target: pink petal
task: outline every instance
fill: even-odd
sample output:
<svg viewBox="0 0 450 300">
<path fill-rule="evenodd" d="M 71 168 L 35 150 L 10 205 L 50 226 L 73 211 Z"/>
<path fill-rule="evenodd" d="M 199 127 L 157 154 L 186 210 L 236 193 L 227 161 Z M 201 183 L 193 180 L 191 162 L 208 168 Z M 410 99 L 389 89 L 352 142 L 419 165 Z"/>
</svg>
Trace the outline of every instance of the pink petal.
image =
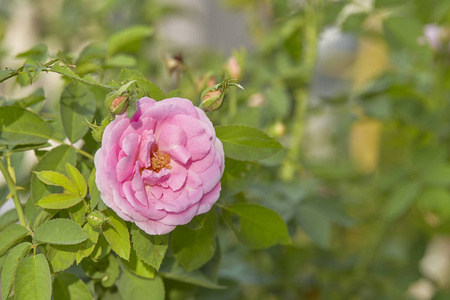
<svg viewBox="0 0 450 300">
<path fill-rule="evenodd" d="M 220 155 L 216 154 L 216 159 L 211 167 L 207 169 L 203 172 L 198 174 L 201 179 L 203 183 L 202 187 L 205 194 L 212 190 L 215 186 L 220 180 L 222 176 L 221 167 L 221 163 L 222 164 Z"/>
<path fill-rule="evenodd" d="M 165 125 L 157 134 L 157 141 L 158 147 L 161 152 L 169 154 L 171 158 L 176 160 L 184 164 L 188 161 L 192 154 L 184 147 L 186 144 L 187 138 L 186 134 L 184 130 L 178 126 L 170 125 Z"/>
<path fill-rule="evenodd" d="M 174 230 L 176 226 L 162 224 L 159 221 L 147 220 L 143 222 L 136 222 L 136 225 L 143 230 L 148 234 L 153 235 L 161 235 L 166 234 Z"/>
<path fill-rule="evenodd" d="M 214 203 L 219 199 L 221 188 L 221 183 L 219 182 L 211 191 L 204 195 L 200 202 L 200 204 L 197 215 L 198 214 L 202 214 L 208 212 L 211 208 Z"/>
<path fill-rule="evenodd" d="M 198 204 L 195 204 L 190 207 L 184 211 L 180 213 L 168 213 L 167 216 L 160 220 L 163 224 L 170 225 L 183 225 L 189 223 L 197 214 L 199 206 Z"/>
<path fill-rule="evenodd" d="M 126 156 L 120 159 L 116 167 L 117 177 L 118 182 L 123 182 L 129 179 L 133 174 L 135 164 L 136 156 L 139 144 L 139 137 L 136 133 L 132 133 L 124 138 L 123 143 L 123 149 L 126 155 Z"/>
<path fill-rule="evenodd" d="M 170 176 L 168 180 L 168 184 L 170 188 L 174 191 L 178 190 L 183 186 L 186 181 L 187 177 L 187 172 L 186 168 L 182 166 L 175 162 L 171 163 L 172 168 L 170 171 Z"/>
<path fill-rule="evenodd" d="M 155 105 L 156 101 L 148 97 L 142 97 L 137 103 L 137 110 L 133 116 L 132 121 L 136 121 L 139 120 L 143 112 L 146 111 Z"/>
</svg>

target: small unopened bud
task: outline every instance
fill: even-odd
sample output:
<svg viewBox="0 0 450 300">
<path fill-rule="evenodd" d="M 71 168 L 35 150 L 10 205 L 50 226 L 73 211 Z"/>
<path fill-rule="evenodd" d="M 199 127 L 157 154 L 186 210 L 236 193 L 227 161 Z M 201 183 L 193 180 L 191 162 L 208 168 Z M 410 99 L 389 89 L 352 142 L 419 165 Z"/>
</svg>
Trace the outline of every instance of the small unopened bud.
<svg viewBox="0 0 450 300">
<path fill-rule="evenodd" d="M 270 135 L 274 137 L 279 137 L 283 135 L 284 135 L 286 129 L 284 124 L 281 122 L 276 122 L 270 129 Z"/>
<path fill-rule="evenodd" d="M 116 114 L 121 114 L 125 112 L 128 106 L 128 97 L 126 96 L 121 96 L 114 99 L 110 107 L 109 108 L 112 113 L 118 115 Z"/>
<path fill-rule="evenodd" d="M 94 140 L 98 142 L 101 142 L 103 133 L 104 132 L 104 128 L 103 126 L 99 126 L 97 125 L 95 119 L 93 124 L 91 123 L 86 120 L 87 125 L 91 128 L 91 133 Z"/>
<path fill-rule="evenodd" d="M 98 228 L 102 226 L 107 220 L 108 222 L 108 217 L 105 216 L 102 212 L 98 211 L 94 210 L 96 211 L 92 211 L 88 216 L 87 220 L 90 226 L 94 228 Z"/>
<path fill-rule="evenodd" d="M 221 89 L 217 86 L 213 86 L 213 87 L 208 88 L 202 93 L 201 98 L 201 108 L 207 111 L 213 111 L 217 110 L 222 106 L 226 91 L 225 89 Z"/>
<path fill-rule="evenodd" d="M 184 61 L 184 59 L 182 53 L 179 53 L 179 54 L 166 58 L 164 55 L 163 57 L 166 67 L 170 74 L 182 72 L 185 70 Z"/>
<path fill-rule="evenodd" d="M 244 88 L 239 84 L 231 82 L 227 77 L 222 82 L 206 89 L 205 89 L 201 95 L 201 101 L 200 108 L 206 111 L 214 111 L 219 109 L 223 104 L 225 96 L 230 86 L 236 86 L 242 89 Z"/>
<path fill-rule="evenodd" d="M 248 100 L 248 106 L 251 107 L 261 107 L 266 104 L 266 100 L 263 94 L 261 93 L 255 93 L 250 96 Z"/>
<path fill-rule="evenodd" d="M 128 107 L 129 101 L 129 94 L 128 89 L 134 82 L 135 84 L 135 80 L 133 80 L 122 86 L 116 91 L 114 91 L 110 93 L 106 96 L 105 104 L 107 108 L 111 111 L 111 113 L 115 115 L 124 113 Z"/>
<path fill-rule="evenodd" d="M 100 142 L 102 141 L 102 137 L 105 127 L 112 121 L 111 116 L 112 115 L 108 115 L 101 123 L 101 125 L 97 125 L 95 120 L 94 119 L 94 123 L 90 123 L 86 118 L 86 124 L 91 128 L 91 132 L 92 136 L 95 141 Z"/>
</svg>

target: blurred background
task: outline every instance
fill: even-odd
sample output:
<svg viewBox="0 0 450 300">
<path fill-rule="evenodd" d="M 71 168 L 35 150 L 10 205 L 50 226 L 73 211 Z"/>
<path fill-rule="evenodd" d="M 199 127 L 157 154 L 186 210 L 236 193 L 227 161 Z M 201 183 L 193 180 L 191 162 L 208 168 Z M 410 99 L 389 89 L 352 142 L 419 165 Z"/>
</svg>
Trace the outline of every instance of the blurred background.
<svg viewBox="0 0 450 300">
<path fill-rule="evenodd" d="M 76 66 L 78 75 L 91 74 L 104 82 L 117 78 L 121 68 L 136 68 L 167 93 L 173 90 L 197 104 L 203 89 L 221 81 L 226 72 L 244 86 L 245 90 L 231 89 L 221 110 L 208 115 L 217 124 L 245 124 L 259 128 L 282 143 L 284 151 L 260 163 L 227 161 L 221 203 L 240 201 L 262 204 L 278 212 L 288 225 L 293 242 L 292 246 L 276 246 L 266 250 L 251 250 L 238 243 L 228 228 L 220 234 L 222 260 L 219 270 L 219 282 L 229 287 L 225 290 L 211 290 L 197 285 L 168 280 L 166 284 L 167 299 L 431 299 L 435 300 L 450 299 L 450 68 L 450 0 L 444 0 L 213 0 L 96 0 L 0 0 L 0 67 L 18 68 L 29 60 L 45 62 L 56 57 Z M 33 85 L 22 88 L 25 79 L 10 80 L 0 85 L 0 104 L 38 92 L 47 97 L 43 109 L 50 117 L 55 114 L 64 81 L 58 74 L 44 74 Z M 35 153 L 25 152 L 12 155 L 19 185 L 28 186 Z M 112 53 L 107 46 L 120 39 L 128 39 L 134 41 Z M 6 202 L 7 188 L 2 186 L 0 204 Z M 4 204 L 0 211 L 0 219 L 9 206 Z M 56 130 L 61 124 L 56 121 L 51 124 Z"/>
</svg>

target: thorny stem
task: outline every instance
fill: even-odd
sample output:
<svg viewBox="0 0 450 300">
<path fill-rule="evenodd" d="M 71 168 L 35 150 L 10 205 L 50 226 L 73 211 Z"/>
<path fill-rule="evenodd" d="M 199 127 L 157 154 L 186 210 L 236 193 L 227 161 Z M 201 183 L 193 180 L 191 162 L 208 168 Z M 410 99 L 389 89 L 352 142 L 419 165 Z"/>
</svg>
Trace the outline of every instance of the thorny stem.
<svg viewBox="0 0 450 300">
<path fill-rule="evenodd" d="M 19 197 L 18 196 L 16 186 L 10 174 L 4 164 L 2 160 L 0 158 L 0 170 L 4 177 L 14 201 L 14 203 L 18 216 L 19 221 L 22 226 L 27 227 L 27 224 Z"/>
</svg>

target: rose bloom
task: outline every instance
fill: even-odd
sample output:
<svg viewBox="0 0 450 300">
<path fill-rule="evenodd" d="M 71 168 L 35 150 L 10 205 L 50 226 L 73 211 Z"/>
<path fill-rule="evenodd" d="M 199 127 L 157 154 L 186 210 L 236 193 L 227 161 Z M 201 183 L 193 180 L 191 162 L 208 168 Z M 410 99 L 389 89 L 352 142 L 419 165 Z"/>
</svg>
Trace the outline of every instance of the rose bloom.
<svg viewBox="0 0 450 300">
<path fill-rule="evenodd" d="M 116 212 L 122 219 L 133 222 L 140 228 L 149 234 L 161 235 L 170 232 L 178 225 L 187 224 L 196 215 L 208 212 L 219 197 L 221 186 L 220 182 L 224 169 L 224 153 L 221 141 L 216 137 L 213 125 L 203 111 L 193 105 L 190 100 L 179 98 L 170 98 L 158 102 L 145 96 L 137 102 L 137 111 L 131 119 L 125 114 L 119 115 L 105 129 L 102 140 L 102 147 L 95 153 L 96 181 L 103 202 Z"/>
</svg>

